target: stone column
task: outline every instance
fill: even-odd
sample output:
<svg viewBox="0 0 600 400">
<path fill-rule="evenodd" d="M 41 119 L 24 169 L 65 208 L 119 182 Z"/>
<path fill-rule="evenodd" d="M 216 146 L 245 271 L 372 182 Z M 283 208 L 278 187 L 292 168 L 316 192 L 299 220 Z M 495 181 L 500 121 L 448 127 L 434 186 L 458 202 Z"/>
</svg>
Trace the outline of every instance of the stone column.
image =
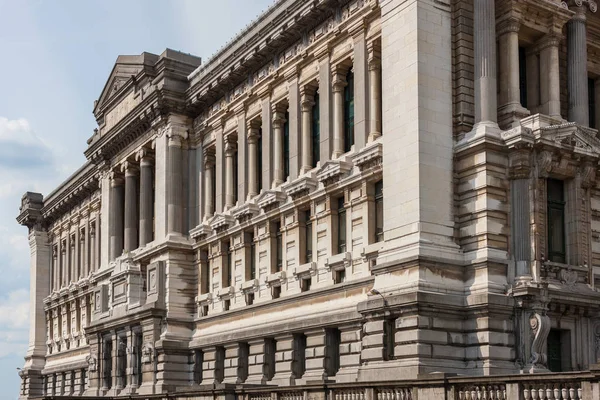
<svg viewBox="0 0 600 400">
<path fill-rule="evenodd" d="M 221 383 L 223 379 L 224 359 L 225 356 L 223 347 L 212 346 L 207 348 L 202 349 L 203 353 L 202 383 L 213 384 Z"/>
<path fill-rule="evenodd" d="M 216 160 L 213 148 L 209 148 L 204 150 L 204 172 L 205 176 L 204 181 L 205 188 L 204 193 L 205 198 L 204 201 L 205 206 L 204 219 L 206 221 L 211 218 L 214 214 L 215 207 L 213 195 L 213 191 L 216 189 L 213 186 L 213 176 L 215 165 Z"/>
<path fill-rule="evenodd" d="M 68 278 L 66 284 L 68 285 L 72 282 L 76 281 L 76 266 L 75 251 L 75 247 L 76 241 L 75 234 L 71 234 L 69 230 L 69 234 L 67 235 L 68 251 Z"/>
<path fill-rule="evenodd" d="M 302 118 L 301 135 L 301 166 L 300 173 L 302 174 L 307 172 L 312 169 L 312 129 L 313 125 L 312 116 L 312 109 L 315 104 L 314 99 L 314 91 L 311 87 L 303 86 L 300 91 L 301 97 L 301 114 Z"/>
<path fill-rule="evenodd" d="M 345 72 L 338 66 L 333 68 L 332 88 L 333 94 L 333 148 L 332 157 L 333 159 L 338 158 L 344 153 L 344 88 L 346 87 L 347 83 L 345 79 Z"/>
<path fill-rule="evenodd" d="M 245 383 L 259 384 L 264 385 L 271 379 L 274 373 L 275 347 L 275 342 L 271 339 L 257 338 L 259 339 L 252 339 L 248 341 L 249 350 L 248 363 L 248 376 Z"/>
<path fill-rule="evenodd" d="M 258 195 L 258 174 L 262 172 L 258 170 L 258 152 L 257 148 L 259 136 L 259 130 L 260 124 L 256 121 L 250 121 L 247 128 L 248 134 L 247 138 L 248 148 L 248 200 Z"/>
<path fill-rule="evenodd" d="M 167 234 L 182 234 L 183 222 L 183 179 L 182 150 L 183 142 L 187 137 L 187 132 L 180 126 L 171 126 L 168 135 L 169 160 L 167 173 L 168 179 L 168 191 L 167 195 L 168 199 L 167 210 Z"/>
<path fill-rule="evenodd" d="M 113 174 L 111 181 L 111 203 L 110 210 L 111 208 L 110 220 L 110 260 L 114 260 L 122 254 L 123 250 L 123 232 L 124 234 L 123 225 L 123 217 L 124 189 L 123 178 Z"/>
<path fill-rule="evenodd" d="M 97 250 L 99 247 L 99 241 L 97 238 L 96 227 L 98 223 L 97 221 L 92 221 L 89 227 L 90 247 L 90 254 L 89 258 L 90 272 L 95 272 L 97 264 L 97 259 L 98 255 Z"/>
<path fill-rule="evenodd" d="M 125 381 L 123 386 L 128 387 L 131 394 L 131 388 L 135 387 L 134 382 L 134 368 L 135 362 L 134 358 L 135 356 L 133 339 L 134 335 L 130 327 L 126 332 L 125 345 L 125 373 L 123 379 Z"/>
<path fill-rule="evenodd" d="M 284 182 L 284 153 L 283 149 L 284 143 L 284 132 L 283 130 L 285 121 L 285 111 L 281 105 L 278 104 L 273 106 L 273 117 L 272 121 L 273 127 L 273 154 L 274 162 L 273 171 L 274 173 L 272 187 L 276 187 L 280 185 Z"/>
<path fill-rule="evenodd" d="M 138 210 L 137 206 L 138 196 L 138 167 L 130 162 L 126 162 L 123 166 L 123 170 L 125 177 L 125 185 L 124 230 L 124 251 L 129 252 L 135 250 L 138 246 Z"/>
<path fill-rule="evenodd" d="M 245 343 L 238 343 L 235 342 L 231 343 L 225 344 L 224 349 L 224 374 L 223 383 L 227 383 L 240 384 L 244 383 L 248 375 L 248 345 Z"/>
<path fill-rule="evenodd" d="M 55 291 L 59 290 L 60 286 L 59 275 L 59 269 L 60 267 L 58 261 L 58 254 L 59 252 L 57 243 L 52 246 L 52 291 Z"/>
<path fill-rule="evenodd" d="M 495 0 L 479 0 L 474 2 L 474 59 L 475 71 L 474 75 L 475 85 L 475 122 L 476 126 L 479 124 L 492 127 L 497 127 L 497 65 L 496 61 Z"/>
<path fill-rule="evenodd" d="M 80 278 L 86 278 L 89 274 L 89 246 L 90 242 L 89 237 L 89 225 L 87 222 L 86 225 L 80 228 L 80 250 L 81 274 Z M 89 214 L 87 218 L 89 221 Z"/>
<path fill-rule="evenodd" d="M 153 240 L 153 226 L 154 210 L 153 187 L 153 162 L 152 158 L 147 150 L 143 148 L 138 154 L 138 160 L 140 164 L 140 187 L 139 242 L 140 247 L 145 245 Z"/>
<path fill-rule="evenodd" d="M 587 55 L 587 43 L 586 12 L 585 5 L 571 8 L 576 13 L 567 25 L 567 31 L 568 49 L 567 53 L 568 69 L 568 120 L 588 127 L 589 123 Z"/>
<path fill-rule="evenodd" d="M 225 137 L 225 206 L 225 210 L 232 208 L 235 204 L 236 200 L 234 197 L 234 169 L 235 165 L 234 161 L 234 157 L 236 157 L 237 147 L 237 142 L 234 134 L 230 134 Z"/>
<path fill-rule="evenodd" d="M 308 381 L 323 381 L 327 379 L 327 375 L 326 364 L 328 356 L 327 340 L 326 336 L 327 332 L 324 328 L 315 328 L 304 332 L 306 336 L 306 371 L 302 378 Z"/>
<path fill-rule="evenodd" d="M 372 142 L 381 136 L 381 114 L 382 110 L 381 105 L 381 63 L 379 50 L 374 47 L 374 43 L 370 42 L 368 46 L 369 57 L 368 59 L 369 81 L 369 129 L 368 142 Z"/>
<path fill-rule="evenodd" d="M 60 269 L 59 271 L 60 275 L 60 279 L 61 285 L 60 283 L 59 289 L 68 285 L 68 275 L 67 270 L 68 266 L 67 261 L 67 243 L 66 239 L 61 239 L 60 250 Z"/>
<path fill-rule="evenodd" d="M 547 115 L 557 118 L 561 118 L 560 91 L 559 51 L 560 37 L 556 34 L 549 34 L 540 42 L 540 77 L 544 78 L 540 80 L 540 112 Z"/>
<path fill-rule="evenodd" d="M 500 72 L 500 114 L 499 118 L 503 127 L 510 127 L 517 123 L 519 119 L 529 114 L 522 106 L 520 100 L 520 82 L 519 59 L 519 37 L 520 21 L 516 18 L 509 18 L 499 23 L 499 30 L 498 34 L 499 38 Z"/>
</svg>

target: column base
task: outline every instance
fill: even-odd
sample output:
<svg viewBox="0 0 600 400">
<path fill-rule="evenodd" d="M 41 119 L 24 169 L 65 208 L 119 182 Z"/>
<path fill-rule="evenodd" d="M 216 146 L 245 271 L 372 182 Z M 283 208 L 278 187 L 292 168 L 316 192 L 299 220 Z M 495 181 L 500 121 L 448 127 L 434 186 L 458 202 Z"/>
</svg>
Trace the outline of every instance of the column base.
<svg viewBox="0 0 600 400">
<path fill-rule="evenodd" d="M 370 132 L 367 139 L 367 143 L 370 143 L 376 140 L 383 135 L 379 132 Z"/>
<path fill-rule="evenodd" d="M 502 141 L 501 132 L 502 132 L 497 123 L 490 121 L 483 121 L 474 125 L 471 131 L 465 134 L 465 135 L 462 139 L 455 143 L 455 151 L 459 151 L 470 146 L 471 145 L 478 142 L 487 140 L 498 141 Z"/>
<path fill-rule="evenodd" d="M 521 119 L 526 117 L 531 114 L 529 110 L 523 107 L 522 107 L 520 103 L 511 103 L 501 106 L 498 110 L 498 125 L 504 130 L 510 129 L 518 126 Z"/>
<path fill-rule="evenodd" d="M 521 374 L 528 374 L 545 373 L 549 373 L 550 371 L 546 368 L 542 366 L 530 365 L 526 365 L 523 370 L 520 371 Z"/>
</svg>

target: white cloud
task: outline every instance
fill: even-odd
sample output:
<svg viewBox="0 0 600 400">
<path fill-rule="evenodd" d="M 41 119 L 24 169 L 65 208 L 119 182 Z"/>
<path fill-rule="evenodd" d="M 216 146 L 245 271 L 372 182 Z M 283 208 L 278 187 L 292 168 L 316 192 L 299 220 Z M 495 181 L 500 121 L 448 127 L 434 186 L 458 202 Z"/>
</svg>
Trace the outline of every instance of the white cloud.
<svg viewBox="0 0 600 400">
<path fill-rule="evenodd" d="M 17 289 L 0 299 L 0 358 L 12 354 L 23 356 L 28 345 L 29 298 L 29 292 L 25 289 Z"/>
</svg>

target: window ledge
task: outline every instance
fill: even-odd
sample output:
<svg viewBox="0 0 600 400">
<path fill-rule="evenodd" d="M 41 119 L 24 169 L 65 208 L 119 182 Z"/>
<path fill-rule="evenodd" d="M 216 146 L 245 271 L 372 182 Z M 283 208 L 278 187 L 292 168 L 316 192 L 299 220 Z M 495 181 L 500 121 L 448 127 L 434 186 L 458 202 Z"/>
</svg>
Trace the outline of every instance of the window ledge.
<svg viewBox="0 0 600 400">
<path fill-rule="evenodd" d="M 196 296 L 196 302 L 200 304 L 207 304 L 212 303 L 213 298 L 212 293 L 206 293 L 204 294 L 203 294 Z"/>
<path fill-rule="evenodd" d="M 242 283 L 241 282 L 240 289 L 243 293 L 248 293 L 253 292 L 257 290 L 259 286 L 259 282 L 258 279 L 253 279 Z"/>
<path fill-rule="evenodd" d="M 266 283 L 268 287 L 281 286 L 284 282 L 286 278 L 286 272 L 284 271 L 280 271 L 269 275 L 265 278 L 265 283 Z"/>
<path fill-rule="evenodd" d="M 257 198 L 257 203 L 259 207 L 266 211 L 278 207 L 280 203 L 284 202 L 287 198 L 286 194 L 282 191 L 278 190 L 266 190 L 261 193 Z"/>
<path fill-rule="evenodd" d="M 190 236 L 193 240 L 194 239 L 200 238 L 208 236 L 212 234 L 213 230 L 211 226 L 206 224 L 201 224 L 191 230 L 190 231 Z"/>
<path fill-rule="evenodd" d="M 220 299 L 227 299 L 233 296 L 235 292 L 235 290 L 233 286 L 229 286 L 227 287 L 226 287 L 219 289 L 217 293 L 217 297 Z"/>
<path fill-rule="evenodd" d="M 352 168 L 352 163 L 345 161 L 341 159 L 335 160 L 330 160 L 324 163 L 320 171 L 317 175 L 317 179 L 321 182 L 326 186 L 339 181 L 342 177 L 350 172 Z"/>
<path fill-rule="evenodd" d="M 299 266 L 295 268 L 293 274 L 297 281 L 298 280 L 312 276 L 316 275 L 317 269 L 316 263 L 315 262 L 311 262 Z"/>
<path fill-rule="evenodd" d="M 235 219 L 231 215 L 225 214 L 216 214 L 210 221 L 211 227 L 217 232 L 221 232 L 227 229 L 235 224 Z"/>
<path fill-rule="evenodd" d="M 326 260 L 325 266 L 328 272 L 333 271 L 338 271 L 346 268 L 351 265 L 352 260 L 352 256 L 350 252 L 343 252 L 345 253 L 340 253 L 331 257 Z"/>
<path fill-rule="evenodd" d="M 359 167 L 360 171 L 363 171 L 372 167 L 381 166 L 383 157 L 383 146 L 380 141 L 376 141 L 360 150 L 357 154 L 354 155 L 352 160 L 355 165 Z"/>
<path fill-rule="evenodd" d="M 245 203 L 231 210 L 233 216 L 241 223 L 252 219 L 256 215 L 260 214 L 260 208 L 256 204 L 252 203 Z"/>
<path fill-rule="evenodd" d="M 284 184 L 282 187 L 286 192 L 289 195 L 295 200 L 307 195 L 316 189 L 318 185 L 318 182 L 313 173 L 308 173 L 291 182 Z"/>
</svg>

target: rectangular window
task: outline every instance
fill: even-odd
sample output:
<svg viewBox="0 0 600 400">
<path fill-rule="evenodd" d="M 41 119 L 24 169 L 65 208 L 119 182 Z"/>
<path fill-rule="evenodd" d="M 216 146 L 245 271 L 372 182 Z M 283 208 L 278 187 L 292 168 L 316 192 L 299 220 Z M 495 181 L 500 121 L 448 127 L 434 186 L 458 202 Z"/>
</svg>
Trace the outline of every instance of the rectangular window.
<svg viewBox="0 0 600 400">
<path fill-rule="evenodd" d="M 256 277 L 256 245 L 254 239 L 254 235 L 252 232 L 250 235 L 250 279 L 255 279 Z"/>
<path fill-rule="evenodd" d="M 383 184 L 382 180 L 375 183 L 375 242 L 379 242 L 383 241 Z"/>
<path fill-rule="evenodd" d="M 313 256 L 313 250 L 312 243 L 313 237 L 312 232 L 313 226 L 311 218 L 311 211 L 307 210 L 305 213 L 305 245 L 306 261 L 307 263 L 312 262 Z"/>
<path fill-rule="evenodd" d="M 289 175 L 290 167 L 289 153 L 290 149 L 289 132 L 289 113 L 286 109 L 284 126 L 283 133 L 283 146 L 284 168 L 284 180 L 286 180 Z"/>
<path fill-rule="evenodd" d="M 349 153 L 354 142 L 354 76 L 351 68 L 346 75 L 347 86 L 344 89 L 344 151 Z"/>
<path fill-rule="evenodd" d="M 346 270 L 347 269 L 343 268 L 342 269 L 334 271 L 333 272 L 333 279 L 335 284 L 341 283 L 345 282 L 346 278 Z"/>
<path fill-rule="evenodd" d="M 571 347 L 570 345 L 571 341 L 570 330 L 551 329 L 548 335 L 547 341 L 548 369 L 552 372 L 567 372 L 572 370 L 571 361 Z"/>
<path fill-rule="evenodd" d="M 326 343 L 327 361 L 326 370 L 328 376 L 335 376 L 340 368 L 340 353 L 341 333 L 339 329 L 327 329 L 326 334 Z"/>
<path fill-rule="evenodd" d="M 216 169 L 214 165 L 211 171 L 212 199 L 213 215 L 216 211 Z"/>
<path fill-rule="evenodd" d="M 238 156 L 239 152 L 236 151 L 233 158 L 233 204 L 235 205 L 238 199 Z"/>
<path fill-rule="evenodd" d="M 193 355 L 193 362 L 194 384 L 201 384 L 202 380 L 202 370 L 203 356 L 203 352 L 200 350 L 194 350 Z"/>
<path fill-rule="evenodd" d="M 275 299 L 279 298 L 281 293 L 281 286 L 272 286 L 271 289 L 272 298 Z"/>
<path fill-rule="evenodd" d="M 384 360 L 391 360 L 394 358 L 395 342 L 395 319 L 385 319 L 384 322 Z"/>
<path fill-rule="evenodd" d="M 306 370 L 306 354 L 307 339 L 304 334 L 295 334 L 294 337 L 296 344 L 294 351 L 292 366 L 293 371 L 295 376 L 299 378 L 303 376 Z"/>
<path fill-rule="evenodd" d="M 317 90 L 314 97 L 314 104 L 312 110 L 312 166 L 315 167 L 320 160 L 320 98 Z"/>
<path fill-rule="evenodd" d="M 548 257 L 550 261 L 562 263 L 566 263 L 565 238 L 565 212 L 564 189 L 563 181 L 552 179 L 547 179 L 547 207 L 548 253 Z"/>
<path fill-rule="evenodd" d="M 596 107 L 595 102 L 596 104 L 595 91 L 595 79 L 591 78 L 588 78 L 588 86 L 589 108 L 589 127 L 596 129 Z"/>
<path fill-rule="evenodd" d="M 257 188 L 259 192 L 262 190 L 262 154 L 263 156 L 262 147 L 263 149 L 262 142 L 262 128 L 259 129 L 259 130 L 257 142 Z"/>
<path fill-rule="evenodd" d="M 346 251 L 346 210 L 344 206 L 344 197 L 340 197 L 337 201 L 337 218 L 338 216 L 337 227 L 338 238 L 337 249 L 337 254 L 342 253 Z"/>
<path fill-rule="evenodd" d="M 519 47 L 519 80 L 520 98 L 520 102 L 523 108 L 527 108 L 527 77 L 526 73 L 527 69 L 526 58 L 527 60 L 526 49 L 523 47 Z"/>
<path fill-rule="evenodd" d="M 224 311 L 228 311 L 230 309 L 230 305 L 231 303 L 230 299 L 226 299 L 228 300 L 224 300 L 224 302 L 223 307 Z"/>
<path fill-rule="evenodd" d="M 232 282 L 233 268 L 233 260 L 234 256 L 233 251 L 231 244 L 228 244 L 227 252 L 227 256 L 226 287 L 227 287 L 231 286 Z"/>
<path fill-rule="evenodd" d="M 283 266 L 283 246 L 281 228 L 281 223 L 279 222 L 275 222 L 274 225 L 275 234 L 276 238 L 276 271 L 281 271 Z"/>
</svg>

